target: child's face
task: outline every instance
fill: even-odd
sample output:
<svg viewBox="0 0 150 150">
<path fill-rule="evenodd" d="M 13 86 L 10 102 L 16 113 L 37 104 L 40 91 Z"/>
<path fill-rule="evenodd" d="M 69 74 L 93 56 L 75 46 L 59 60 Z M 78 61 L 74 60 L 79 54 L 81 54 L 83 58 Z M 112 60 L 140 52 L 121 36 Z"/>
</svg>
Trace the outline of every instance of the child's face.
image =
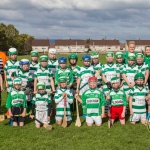
<svg viewBox="0 0 150 150">
<path fill-rule="evenodd" d="M 10 54 L 10 58 L 12 61 L 16 61 L 17 59 L 17 55 L 13 55 L 15 54 L 11 55 Z"/>
<path fill-rule="evenodd" d="M 40 89 L 37 91 L 41 94 L 44 94 L 46 90 L 44 89 Z"/>
<path fill-rule="evenodd" d="M 34 56 L 32 56 L 31 59 L 32 62 L 37 62 L 38 61 L 38 57 Z"/>
<path fill-rule="evenodd" d="M 28 71 L 29 69 L 29 65 L 25 64 L 26 65 L 22 65 L 22 70 L 24 71 Z"/>
<path fill-rule="evenodd" d="M 95 89 L 97 86 L 97 81 L 91 81 L 87 84 L 89 84 L 90 89 Z"/>
<path fill-rule="evenodd" d="M 128 60 L 128 64 L 131 66 L 136 62 L 133 60 Z"/>
<path fill-rule="evenodd" d="M 15 84 L 14 87 L 16 90 L 20 90 L 21 88 L 21 84 Z"/>
<path fill-rule="evenodd" d="M 41 61 L 40 63 L 43 68 L 45 68 L 47 66 L 48 62 L 49 61 Z"/>
<path fill-rule="evenodd" d="M 71 65 L 75 65 L 77 63 L 76 59 L 70 59 L 70 63 Z"/>
<path fill-rule="evenodd" d="M 136 61 L 137 65 L 142 65 L 143 61 L 143 58 L 136 58 Z"/>
<path fill-rule="evenodd" d="M 148 56 L 150 56 L 150 47 L 147 47 L 145 51 L 145 54 Z"/>
<path fill-rule="evenodd" d="M 138 86 L 142 87 L 144 83 L 144 79 L 139 79 L 134 82 L 138 85 L 136 86 Z"/>
<path fill-rule="evenodd" d="M 130 44 L 129 47 L 129 52 L 132 53 L 134 52 L 135 48 L 135 44 Z"/>
<path fill-rule="evenodd" d="M 50 54 L 49 52 L 49 59 L 54 60 L 56 59 L 56 54 Z"/>
<path fill-rule="evenodd" d="M 115 90 L 119 89 L 120 83 L 121 82 L 115 82 L 117 83 L 112 83 L 112 88 Z"/>
<path fill-rule="evenodd" d="M 60 68 L 65 69 L 66 67 L 66 63 L 61 63 L 59 64 Z"/>
<path fill-rule="evenodd" d="M 97 64 L 99 61 L 99 59 L 97 58 L 92 58 L 92 62 L 95 64 Z"/>
<path fill-rule="evenodd" d="M 88 65 L 89 67 L 91 62 L 89 61 L 83 61 L 84 66 L 88 67 Z"/>
<path fill-rule="evenodd" d="M 60 82 L 59 84 L 61 88 L 66 88 L 67 86 L 67 82 Z"/>
<path fill-rule="evenodd" d="M 106 59 L 107 63 L 113 63 L 114 57 L 110 56 L 107 56 Z"/>
<path fill-rule="evenodd" d="M 116 58 L 116 62 L 120 64 L 123 62 L 123 58 L 121 56 L 120 58 Z"/>
</svg>

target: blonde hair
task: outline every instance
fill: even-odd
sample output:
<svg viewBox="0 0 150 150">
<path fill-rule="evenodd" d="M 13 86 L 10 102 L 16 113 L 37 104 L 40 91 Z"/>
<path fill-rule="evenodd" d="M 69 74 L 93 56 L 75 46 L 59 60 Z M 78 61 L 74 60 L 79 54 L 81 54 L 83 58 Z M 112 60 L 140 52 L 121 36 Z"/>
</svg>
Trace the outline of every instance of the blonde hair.
<svg viewBox="0 0 150 150">
<path fill-rule="evenodd" d="M 135 42 L 133 41 L 129 41 L 129 44 L 127 45 L 134 44 L 135 46 Z"/>
<path fill-rule="evenodd" d="M 145 46 L 145 51 L 146 49 L 146 48 L 150 47 L 150 45 L 146 45 L 148 46 Z"/>
</svg>

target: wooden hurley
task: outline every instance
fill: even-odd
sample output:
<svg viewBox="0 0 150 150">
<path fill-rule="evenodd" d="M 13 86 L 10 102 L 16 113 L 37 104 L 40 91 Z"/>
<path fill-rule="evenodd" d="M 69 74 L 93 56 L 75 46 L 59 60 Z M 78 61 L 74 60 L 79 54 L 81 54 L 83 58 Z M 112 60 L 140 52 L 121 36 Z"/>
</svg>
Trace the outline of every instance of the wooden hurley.
<svg viewBox="0 0 150 150">
<path fill-rule="evenodd" d="M 62 125 L 63 128 L 66 128 L 67 127 L 67 123 L 66 110 L 66 95 L 64 98 L 64 115 Z"/>
<path fill-rule="evenodd" d="M 0 122 L 4 121 L 5 119 L 5 115 L 0 115 Z"/>
<path fill-rule="evenodd" d="M 81 123 L 79 115 L 78 102 L 76 97 L 76 106 L 77 114 L 77 118 L 75 124 L 75 126 L 80 127 L 81 125 Z"/>
</svg>

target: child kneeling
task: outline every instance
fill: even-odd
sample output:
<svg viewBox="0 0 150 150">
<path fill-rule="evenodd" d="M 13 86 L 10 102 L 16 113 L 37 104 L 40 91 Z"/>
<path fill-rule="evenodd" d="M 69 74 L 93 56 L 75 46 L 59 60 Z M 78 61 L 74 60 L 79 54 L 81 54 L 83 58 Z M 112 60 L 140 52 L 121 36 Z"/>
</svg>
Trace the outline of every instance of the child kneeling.
<svg viewBox="0 0 150 150">
<path fill-rule="evenodd" d="M 112 88 L 108 94 L 107 96 L 108 102 L 110 105 L 110 110 L 108 112 L 109 119 L 108 121 L 108 125 L 109 129 L 110 127 L 114 122 L 117 116 L 119 119 L 121 124 L 125 124 L 125 111 L 127 103 L 126 96 L 124 91 L 120 89 L 120 79 L 117 77 L 113 77 L 111 80 L 111 84 Z"/>
<path fill-rule="evenodd" d="M 13 90 L 9 92 L 9 94 L 7 98 L 6 104 L 6 108 L 8 109 L 10 116 L 13 122 L 13 126 L 18 126 L 19 123 L 20 126 L 24 126 L 25 117 L 26 113 L 26 109 L 27 105 L 26 100 L 26 96 L 25 92 L 21 90 L 21 88 L 22 80 L 20 78 L 16 78 L 13 80 L 13 84 L 14 88 Z"/>
<path fill-rule="evenodd" d="M 50 122 L 51 105 L 51 98 L 50 93 L 49 95 L 46 91 L 46 87 L 45 83 L 44 83 L 40 82 L 42 83 L 37 83 L 36 89 L 37 87 L 37 93 L 35 94 L 31 103 L 32 103 L 32 113 L 30 117 L 33 119 L 36 115 L 36 119 L 43 123 L 44 125 L 48 125 Z M 37 121 L 35 121 L 36 127 L 39 128 L 40 128 L 41 124 Z M 35 116 L 34 117 L 34 112 L 35 108 L 36 110 Z"/>
<path fill-rule="evenodd" d="M 93 76 L 94 77 L 90 77 L 88 80 L 89 89 L 85 90 L 83 94 L 82 95 L 81 100 L 77 94 L 76 97 L 81 104 L 82 102 L 82 107 L 83 105 L 85 109 L 86 107 L 86 120 L 87 126 L 92 126 L 94 122 L 96 125 L 97 126 L 101 126 L 102 122 L 102 118 L 106 115 L 104 114 L 105 112 L 105 107 L 106 101 L 103 94 L 97 87 L 97 78 Z"/>
</svg>

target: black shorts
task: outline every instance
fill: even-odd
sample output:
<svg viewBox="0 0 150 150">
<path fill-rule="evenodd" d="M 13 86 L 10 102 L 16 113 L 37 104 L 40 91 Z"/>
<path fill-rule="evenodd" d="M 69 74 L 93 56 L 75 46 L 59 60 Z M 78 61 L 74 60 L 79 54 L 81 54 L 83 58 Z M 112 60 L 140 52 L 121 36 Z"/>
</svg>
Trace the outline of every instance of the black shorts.
<svg viewBox="0 0 150 150">
<path fill-rule="evenodd" d="M 22 122 L 26 121 L 25 120 L 25 117 L 20 116 L 16 116 L 14 115 L 19 115 L 23 113 L 24 108 L 22 107 L 13 107 L 12 106 L 11 111 L 14 116 L 12 118 L 14 123 L 15 122 L 19 122 L 17 123 Z"/>
<path fill-rule="evenodd" d="M 148 79 L 148 85 L 150 91 L 150 75 Z"/>
</svg>

